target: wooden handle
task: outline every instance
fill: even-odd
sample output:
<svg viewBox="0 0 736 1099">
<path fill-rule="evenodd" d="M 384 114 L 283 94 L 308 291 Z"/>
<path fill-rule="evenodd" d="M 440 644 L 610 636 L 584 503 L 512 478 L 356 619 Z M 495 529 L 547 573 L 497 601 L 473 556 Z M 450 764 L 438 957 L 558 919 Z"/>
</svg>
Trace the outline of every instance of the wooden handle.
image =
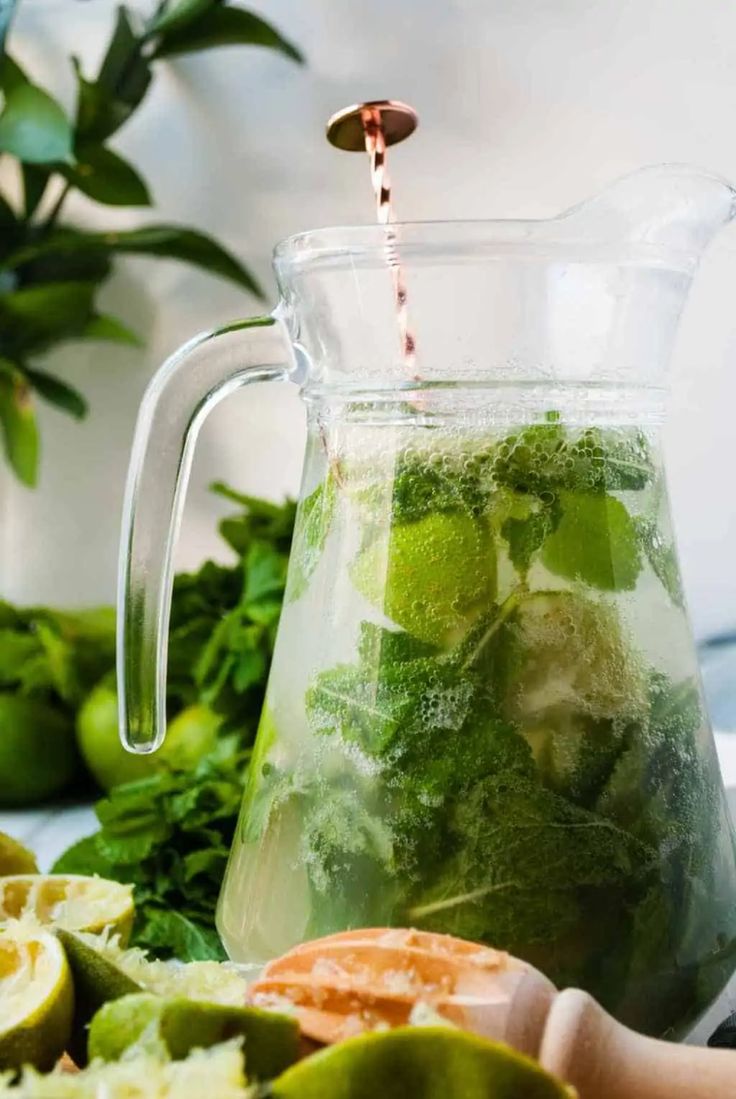
<svg viewBox="0 0 736 1099">
<path fill-rule="evenodd" d="M 673 1044 L 641 1036 L 616 1022 L 587 993 L 570 988 L 557 996 L 548 1017 L 539 1055 L 542 1066 L 577 1088 L 581 1099 L 736 1099 L 736 1052 L 706 1049 Z"/>
</svg>

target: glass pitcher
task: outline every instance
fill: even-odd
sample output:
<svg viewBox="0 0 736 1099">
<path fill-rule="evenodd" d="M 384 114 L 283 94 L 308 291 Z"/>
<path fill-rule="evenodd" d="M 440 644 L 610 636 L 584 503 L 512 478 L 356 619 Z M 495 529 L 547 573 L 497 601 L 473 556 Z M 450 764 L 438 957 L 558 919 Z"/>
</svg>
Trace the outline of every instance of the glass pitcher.
<svg viewBox="0 0 736 1099">
<path fill-rule="evenodd" d="M 736 952 L 736 851 L 683 600 L 660 452 L 667 364 L 677 322 L 700 253 L 717 228 L 734 216 L 736 193 L 725 182 L 692 169 L 664 166 L 627 177 L 596 198 L 552 220 L 403 224 L 311 231 L 285 241 L 274 252 L 281 302 L 271 316 L 239 322 L 190 341 L 160 369 L 144 398 L 133 449 L 122 534 L 119 662 L 122 738 L 133 751 L 154 751 L 164 737 L 167 630 L 175 542 L 195 436 L 213 404 L 245 383 L 278 380 L 300 384 L 307 410 L 308 443 L 286 593 L 266 699 L 218 913 L 218 929 L 233 960 L 261 963 L 306 938 L 359 926 L 406 925 L 447 932 L 507 949 L 541 967 L 558 985 L 582 985 L 622 1020 L 645 1031 L 678 1035 L 712 1001 L 734 969 Z M 416 356 L 408 373 L 397 322 L 392 265 L 401 260 Z"/>
</svg>

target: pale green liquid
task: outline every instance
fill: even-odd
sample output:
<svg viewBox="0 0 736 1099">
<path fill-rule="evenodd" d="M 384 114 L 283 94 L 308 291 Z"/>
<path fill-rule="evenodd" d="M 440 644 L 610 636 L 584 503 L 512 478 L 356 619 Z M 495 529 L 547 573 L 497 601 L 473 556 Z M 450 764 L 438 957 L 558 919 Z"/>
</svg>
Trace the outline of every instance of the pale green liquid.
<svg viewBox="0 0 736 1099">
<path fill-rule="evenodd" d="M 301 504 L 287 596 L 250 780 L 220 902 L 217 924 L 230 956 L 238 962 L 265 962 L 303 939 L 351 927 L 408 924 L 480 938 L 487 910 L 495 946 L 509 949 L 539 966 L 557 983 L 584 986 L 622 1019 L 650 1033 L 679 1033 L 710 1003 L 730 975 L 736 936 L 736 875 L 733 834 L 725 806 L 705 711 L 689 724 L 674 710 L 666 753 L 652 731 L 652 764 L 639 813 L 637 778 L 611 798 L 613 762 L 582 784 L 577 769 L 581 738 L 570 733 L 570 712 L 582 716 L 582 738 L 594 727 L 602 759 L 619 759 L 636 736 L 646 758 L 651 721 L 648 686 L 657 675 L 671 687 L 698 685 L 697 665 L 685 611 L 673 590 L 668 591 L 643 550 L 635 587 L 608 591 L 549 570 L 541 552 L 535 554 L 525 577 L 512 563 L 497 519 L 506 502 L 491 496 L 487 514 L 497 566 L 487 605 L 502 607 L 520 591 L 524 607 L 541 608 L 523 636 L 543 649 L 506 683 L 506 715 L 532 750 L 543 785 L 570 804 L 629 830 L 633 819 L 657 820 L 659 799 L 667 828 L 647 835 L 646 854 L 631 855 L 630 881 L 623 870 L 617 884 L 580 883 L 569 919 L 552 903 L 547 933 L 517 931 L 525 922 L 523 894 L 518 894 L 518 920 L 494 924 L 492 889 L 508 903 L 509 883 L 483 879 L 484 867 L 477 867 L 467 899 L 435 896 L 420 852 L 392 872 L 388 854 L 377 877 L 374 865 L 340 839 L 352 829 L 339 800 L 347 788 L 364 804 L 375 828 L 374 845 L 382 851 L 403 840 L 392 831 L 403 763 L 361 751 L 360 733 L 350 740 L 315 728 L 304 701 L 319 675 L 342 664 L 356 664 L 363 622 L 395 630 L 397 624 L 379 609 L 388 600 L 355 584 L 355 566 L 368 532 L 383 545 L 384 573 L 392 551 L 391 526 L 396 507 L 392 472 L 409 439 L 415 448 L 449 449 L 456 467 L 458 446 L 471 458 L 489 444 L 489 433 L 429 433 L 417 444 L 417 429 L 345 426 L 338 432 L 335 500 L 321 553 L 303 545 L 309 516 Z M 633 521 L 646 520 L 659 546 L 669 547 L 673 539 L 661 473 L 658 468 L 645 486 L 609 489 Z M 313 441 L 305 473 L 306 496 L 330 474 L 320 440 Z M 428 811 L 433 821 L 456 810 L 440 789 Z M 580 641 L 581 618 L 564 610 L 585 601 L 588 637 Z M 274 775 L 292 777 L 292 792 L 271 794 Z M 691 782 L 674 787 L 668 773 L 694 767 Z M 378 657 L 369 677 L 379 695 L 385 670 Z M 428 702 L 426 714 L 427 744 L 439 717 Z M 486 610 L 482 596 L 466 619 L 472 625 Z M 318 558 L 305 587 L 295 574 Z M 456 635 L 441 638 L 446 652 L 459 643 Z M 425 568 L 442 568 L 429 549 Z M 634 429 L 615 432 L 624 445 Z M 315 840 L 315 806 L 319 806 L 320 830 Z M 484 893 L 478 914 L 473 893 Z M 529 881 L 529 904 L 539 901 Z M 423 620 L 420 605 L 410 621 Z M 495 445 L 509 432 L 496 432 Z"/>
</svg>

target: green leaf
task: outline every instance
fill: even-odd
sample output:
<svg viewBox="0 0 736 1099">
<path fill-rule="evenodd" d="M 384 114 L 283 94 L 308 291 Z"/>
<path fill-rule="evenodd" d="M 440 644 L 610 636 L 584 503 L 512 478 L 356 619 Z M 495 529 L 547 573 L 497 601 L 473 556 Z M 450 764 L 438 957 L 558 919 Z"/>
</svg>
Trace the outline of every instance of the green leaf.
<svg viewBox="0 0 736 1099">
<path fill-rule="evenodd" d="M 25 73 L 15 60 L 10 57 L 7 53 L 4 53 L 0 62 L 0 86 L 6 95 L 21 85 L 30 83 Z"/>
<path fill-rule="evenodd" d="M 271 599 L 276 595 L 280 598 L 283 594 L 286 575 L 286 560 L 277 548 L 265 542 L 257 541 L 250 548 L 245 564 L 246 579 L 243 598 L 246 604 Z"/>
<path fill-rule="evenodd" d="M 507 542 L 510 561 L 520 574 L 525 577 L 533 560 L 549 534 L 555 529 L 560 517 L 559 505 L 556 497 L 547 503 L 534 496 L 519 494 L 517 499 L 513 502 L 511 513 L 501 526 L 500 534 Z"/>
<path fill-rule="evenodd" d="M 197 18 L 188 21 L 177 30 L 176 24 L 171 32 L 164 34 L 155 51 L 155 57 L 165 57 L 229 45 L 254 45 L 272 49 L 299 63 L 303 62 L 303 57 L 299 50 L 279 33 L 273 26 L 252 12 L 237 7 L 211 6 Z"/>
<path fill-rule="evenodd" d="M 20 249 L 5 261 L 5 266 L 11 268 L 54 256 L 78 257 L 84 253 L 108 255 L 114 253 L 152 255 L 183 261 L 235 282 L 259 297 L 263 297 L 262 290 L 250 272 L 229 252 L 205 234 L 175 225 L 151 225 L 140 229 L 99 233 L 88 233 L 73 229 L 57 231 L 45 240 Z"/>
<path fill-rule="evenodd" d="M 209 9 L 222 0 L 173 0 L 173 3 L 167 4 L 154 19 L 147 29 L 147 36 L 177 30 L 198 18 Z"/>
<path fill-rule="evenodd" d="M 0 364 L 0 423 L 6 457 L 20 481 L 30 487 L 36 486 L 39 455 L 39 438 L 35 414 L 28 385 L 22 375 L 12 363 L 2 360 Z"/>
<path fill-rule="evenodd" d="M 99 851 L 96 835 L 91 835 L 78 841 L 57 859 L 52 868 L 52 873 L 67 874 L 99 875 L 104 878 L 114 878 L 114 865 Z"/>
<path fill-rule="evenodd" d="M 540 494 L 564 489 L 588 493 L 599 493 L 618 490 L 640 491 L 653 479 L 654 471 L 647 441 L 644 434 L 591 428 L 576 432 L 569 429 L 556 419 L 548 419 L 545 423 L 533 425 L 503 440 L 494 456 L 493 475 L 496 481 L 519 492 Z"/>
<path fill-rule="evenodd" d="M 652 569 L 675 606 L 684 608 L 684 597 L 676 551 L 674 544 L 664 540 L 656 520 L 639 517 L 634 519 L 641 546 L 649 561 Z"/>
<path fill-rule="evenodd" d="M 106 314 L 93 314 L 79 335 L 84 339 L 114 342 L 139 347 L 143 346 L 143 341 L 136 333 L 117 318 Z"/>
<path fill-rule="evenodd" d="M 100 87 L 132 110 L 140 104 L 150 84 L 151 76 L 149 60 L 142 53 L 143 37 L 136 34 L 131 24 L 127 9 L 121 5 L 118 9 L 118 17 L 114 33 L 99 72 L 97 82 Z"/>
<path fill-rule="evenodd" d="M 25 163 L 42 164 L 69 160 L 72 154 L 73 134 L 71 125 L 59 104 L 46 92 L 32 84 L 18 84 L 7 94 L 3 111 L 0 115 L 0 150 L 9 153 Z"/>
<path fill-rule="evenodd" d="M 60 379 L 48 373 L 26 367 L 24 371 L 27 378 L 36 392 L 51 404 L 79 419 L 83 419 L 88 411 L 87 403 L 83 396 L 75 389 Z"/>
<path fill-rule="evenodd" d="M 287 601 L 297 600 L 304 592 L 318 564 L 330 530 L 337 500 L 337 490 L 334 477 L 330 476 L 315 489 L 301 504 L 301 518 L 297 527 L 290 568 Z"/>
<path fill-rule="evenodd" d="M 109 253 L 102 249 L 78 249 L 70 248 L 63 250 L 49 249 L 27 244 L 16 250 L 4 260 L 2 266 L 18 274 L 19 285 L 31 285 L 67 282 L 89 282 L 99 286 L 111 272 L 112 260 Z M 56 235 L 52 233 L 49 239 L 53 240 Z"/>
<path fill-rule="evenodd" d="M 70 281 L 23 287 L 10 293 L 0 296 L 0 320 L 3 326 L 3 339 L 18 351 L 39 350 L 51 343 L 78 335 L 84 328 L 90 316 L 93 298 L 97 289 L 95 283 Z"/>
<path fill-rule="evenodd" d="M 29 633 L 23 633 L 14 628 L 1 628 L 0 633 L 0 686 L 5 688 L 17 686 L 22 681 L 27 664 L 38 655 L 39 647 L 37 639 Z"/>
<path fill-rule="evenodd" d="M 156 909 L 147 905 L 145 913 L 145 939 L 155 948 L 166 947 L 179 961 L 224 961 L 226 956 L 215 929 L 190 918 L 180 911 Z"/>
<path fill-rule="evenodd" d="M 10 253 L 16 248 L 25 235 L 24 226 L 19 221 L 14 207 L 4 195 L 0 194 L 0 257 Z M 4 275 L 0 272 L 0 285 L 3 290 L 13 289 L 16 284 L 16 276 L 11 273 Z M 3 264 L 0 259 L 0 270 Z"/>
<path fill-rule="evenodd" d="M 263 297 L 262 290 L 253 277 L 234 256 L 208 236 L 197 231 L 169 225 L 152 225 L 141 229 L 100 235 L 106 244 L 113 251 L 133 254 L 154 255 L 183 261 L 240 284 L 256 296 Z"/>
<path fill-rule="evenodd" d="M 560 492 L 560 502 L 562 513 L 557 529 L 547 537 L 542 554 L 542 559 L 547 568 L 556 575 L 583 582 L 601 590 L 614 591 L 631 590 L 635 587 L 641 568 L 641 557 L 636 529 L 630 516 L 624 505 L 614 497 L 607 495 L 587 495 L 576 493 Z"/>
<path fill-rule="evenodd" d="M 134 110 L 133 106 L 116 97 L 107 89 L 92 81 L 85 79 L 77 58 L 72 58 L 77 80 L 76 133 L 78 142 L 103 141 L 120 128 Z"/>
<path fill-rule="evenodd" d="M 152 79 L 149 59 L 142 52 L 143 39 L 133 30 L 127 10 L 120 5 L 115 28 L 96 81 L 87 80 L 83 75 L 77 59 L 73 59 L 77 77 L 78 92 L 76 133 L 78 141 L 102 141 L 118 130 L 143 100 Z"/>
<path fill-rule="evenodd" d="M 37 209 L 46 189 L 50 173 L 48 169 L 33 164 L 22 164 L 22 175 L 25 218 L 30 219 Z"/>
<path fill-rule="evenodd" d="M 59 168 L 67 181 L 87 196 L 101 203 L 118 206 L 146 206 L 151 204 L 151 198 L 146 184 L 134 168 L 115 152 L 101 146 L 86 143 L 76 148 L 76 161 L 74 165 Z"/>
</svg>

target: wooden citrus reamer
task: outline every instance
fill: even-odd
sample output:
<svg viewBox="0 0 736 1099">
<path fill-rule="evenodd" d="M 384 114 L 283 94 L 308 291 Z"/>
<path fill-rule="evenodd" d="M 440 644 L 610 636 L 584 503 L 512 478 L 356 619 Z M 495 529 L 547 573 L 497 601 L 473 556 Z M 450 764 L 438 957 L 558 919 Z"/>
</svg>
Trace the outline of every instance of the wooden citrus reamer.
<svg viewBox="0 0 736 1099">
<path fill-rule="evenodd" d="M 250 990 L 250 1001 L 265 1007 L 294 1003 L 304 1037 L 325 1045 L 374 1028 L 406 1024 L 420 1002 L 447 1022 L 507 1044 L 539 1060 L 543 1067 L 577 1089 L 580 1099 L 728 1099 L 736 1096 L 736 1052 L 678 1045 L 642 1036 L 615 1021 L 588 993 L 572 988 L 559 993 L 546 977 L 527 963 L 482 945 L 429 932 L 386 928 L 347 932 L 306 943 L 268 964 Z"/>
</svg>

